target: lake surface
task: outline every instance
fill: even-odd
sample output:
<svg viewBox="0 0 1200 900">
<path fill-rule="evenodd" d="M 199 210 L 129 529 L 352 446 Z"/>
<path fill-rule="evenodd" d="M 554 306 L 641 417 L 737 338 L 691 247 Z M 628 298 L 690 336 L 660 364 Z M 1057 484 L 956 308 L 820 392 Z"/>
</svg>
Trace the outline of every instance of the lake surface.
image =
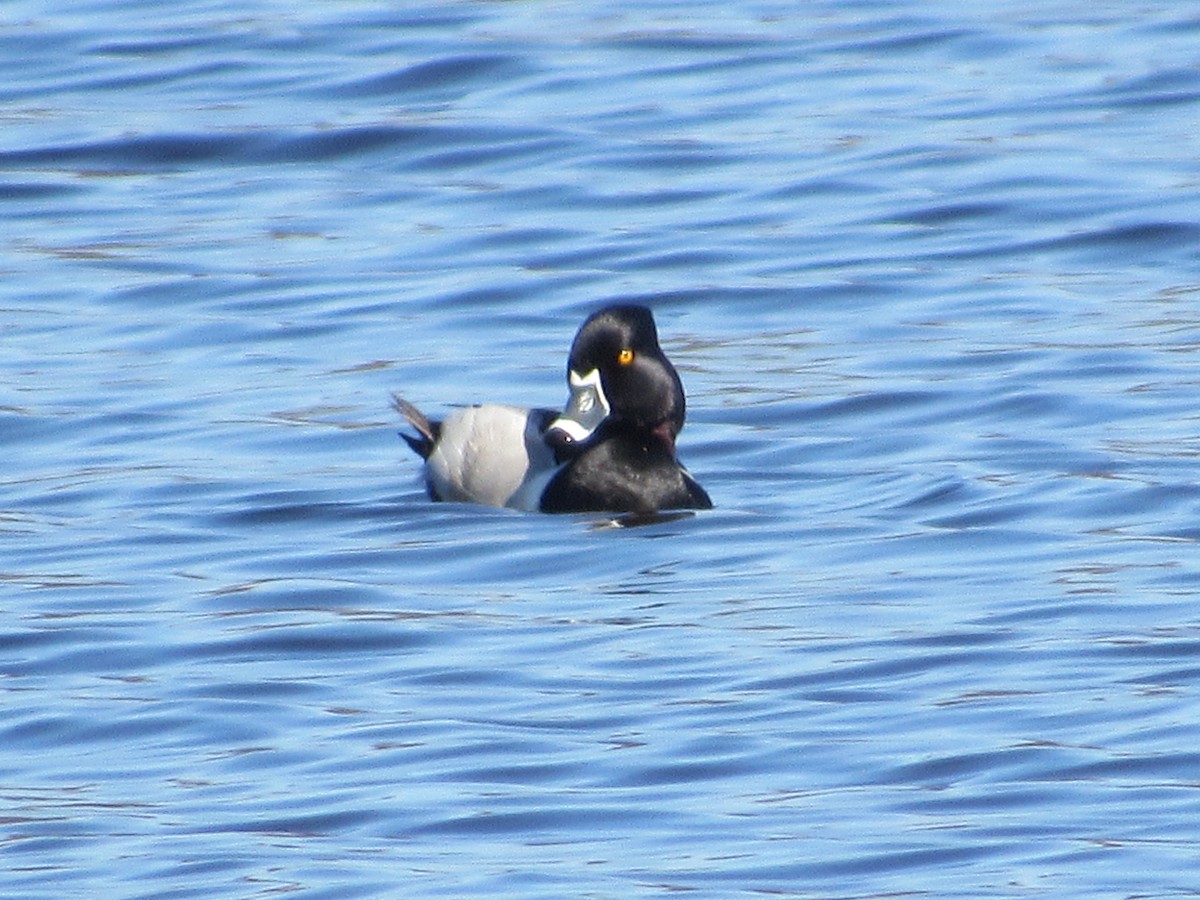
<svg viewBox="0 0 1200 900">
<path fill-rule="evenodd" d="M 1192 897 L 1200 892 L 1200 18 L 1189 4 L 832 2 L 418 3 L 12 3 L 0 9 L 0 673 L 0 894 L 7 898 L 486 897 Z M 560 406 L 568 344 L 589 311 L 612 301 L 648 303 L 689 393 L 681 456 L 715 501 L 714 511 L 631 529 L 591 516 L 542 516 L 428 501 L 387 399 L 396 390 L 434 415 L 468 401 Z"/>
</svg>

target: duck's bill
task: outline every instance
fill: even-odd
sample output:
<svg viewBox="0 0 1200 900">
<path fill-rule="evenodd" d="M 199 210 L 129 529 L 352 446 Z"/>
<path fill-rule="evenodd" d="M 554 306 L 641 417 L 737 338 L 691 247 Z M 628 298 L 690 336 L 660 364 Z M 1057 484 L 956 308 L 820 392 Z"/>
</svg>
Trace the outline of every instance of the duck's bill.
<svg viewBox="0 0 1200 900">
<path fill-rule="evenodd" d="M 547 427 L 547 436 L 553 442 L 579 443 L 585 441 L 609 414 L 610 406 L 603 390 L 599 370 L 594 370 L 582 376 L 573 371 L 569 372 L 570 395 L 565 410 Z"/>
</svg>

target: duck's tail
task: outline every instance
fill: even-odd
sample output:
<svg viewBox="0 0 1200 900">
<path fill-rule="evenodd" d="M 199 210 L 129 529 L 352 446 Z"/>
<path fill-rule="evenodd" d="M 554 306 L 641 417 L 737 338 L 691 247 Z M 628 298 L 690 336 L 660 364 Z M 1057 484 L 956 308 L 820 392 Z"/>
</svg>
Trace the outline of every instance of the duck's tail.
<svg viewBox="0 0 1200 900">
<path fill-rule="evenodd" d="M 439 436 L 441 423 L 432 421 L 412 404 L 398 395 L 392 394 L 392 406 L 408 423 L 419 432 L 419 436 L 413 436 L 400 431 L 400 435 L 409 446 L 423 459 L 427 459 L 433 450 Z"/>
</svg>

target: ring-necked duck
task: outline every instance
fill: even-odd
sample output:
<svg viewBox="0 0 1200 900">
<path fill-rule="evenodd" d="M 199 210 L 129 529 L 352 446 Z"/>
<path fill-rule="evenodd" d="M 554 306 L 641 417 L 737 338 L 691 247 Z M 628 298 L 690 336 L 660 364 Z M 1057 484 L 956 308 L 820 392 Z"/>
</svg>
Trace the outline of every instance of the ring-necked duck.
<svg viewBox="0 0 1200 900">
<path fill-rule="evenodd" d="M 569 400 L 563 412 L 492 405 L 462 408 L 440 422 L 432 422 L 411 404 L 396 396 L 394 406 L 420 434 L 401 436 L 426 461 L 425 476 L 430 496 L 436 500 L 461 501 L 547 512 L 623 512 L 650 513 L 667 509 L 706 509 L 712 506 L 709 496 L 675 458 L 675 441 L 685 419 L 685 399 L 680 377 L 659 346 L 653 314 L 642 306 L 620 305 L 603 308 L 584 321 L 572 345 L 568 364 Z"/>
</svg>

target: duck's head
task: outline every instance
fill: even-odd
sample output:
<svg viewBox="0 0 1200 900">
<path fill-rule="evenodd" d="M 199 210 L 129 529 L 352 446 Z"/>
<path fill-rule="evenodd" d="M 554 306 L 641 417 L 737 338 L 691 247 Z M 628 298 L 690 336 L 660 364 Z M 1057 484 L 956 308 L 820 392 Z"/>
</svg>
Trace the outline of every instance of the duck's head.
<svg viewBox="0 0 1200 900">
<path fill-rule="evenodd" d="M 599 310 L 584 322 L 574 340 L 568 362 L 569 401 L 564 411 L 549 427 L 546 439 L 554 446 L 582 445 L 605 420 L 658 435 L 673 449 L 676 436 L 683 427 L 685 416 L 685 398 L 679 375 L 659 346 L 656 326 L 650 309 L 635 305 L 613 305 Z"/>
</svg>

